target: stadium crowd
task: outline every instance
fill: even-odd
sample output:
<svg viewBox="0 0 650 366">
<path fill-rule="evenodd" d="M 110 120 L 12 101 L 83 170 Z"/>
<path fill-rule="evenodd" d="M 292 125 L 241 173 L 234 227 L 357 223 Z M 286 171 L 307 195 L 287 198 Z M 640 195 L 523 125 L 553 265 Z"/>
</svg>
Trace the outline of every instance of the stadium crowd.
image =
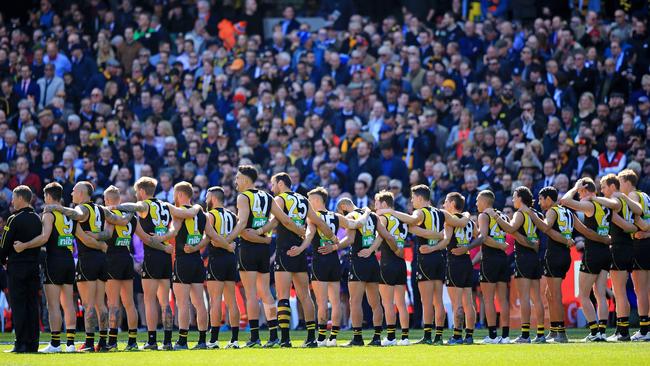
<svg viewBox="0 0 650 366">
<path fill-rule="evenodd" d="M 84 180 L 94 184 L 93 201 L 104 204 L 104 189 L 115 185 L 127 203 L 138 201 L 133 185 L 141 177 L 155 177 L 159 183 L 154 198 L 173 203 L 175 183 L 186 181 L 193 185 L 192 203 L 205 204 L 209 187 L 223 186 L 223 206 L 234 209 L 238 200 L 234 181 L 238 166 L 253 164 L 259 172 L 253 186 L 269 190 L 273 174 L 287 172 L 291 180 L 290 190 L 305 195 L 314 188 L 325 187 L 329 196 L 324 208 L 335 212 L 341 198 L 349 198 L 357 208 L 374 207 L 374 194 L 386 190 L 393 194 L 395 210 L 411 211 L 411 187 L 423 184 L 430 188 L 434 206 L 441 207 L 448 193 L 460 191 L 470 214 L 476 215 L 479 192 L 488 189 L 494 192 L 494 208 L 513 215 L 513 191 L 524 185 L 536 198 L 543 187 L 554 186 L 562 198 L 580 178 L 598 179 L 628 169 L 637 173 L 639 190 L 650 193 L 650 40 L 647 2 L 635 1 L 580 8 L 571 1 L 548 8 L 522 1 L 453 1 L 447 5 L 423 1 L 407 1 L 385 10 L 365 11 L 351 2 L 322 1 L 318 14 L 327 20 L 327 26 L 316 30 L 295 18 L 300 12 L 291 5 L 282 9 L 282 20 L 265 35 L 263 3 L 247 0 L 236 6 L 213 1 L 91 1 L 87 3 L 43 0 L 25 19 L 0 18 L 0 210 L 3 223 L 9 215 L 13 189 L 24 184 L 32 189 L 37 210 L 43 206 L 43 187 L 54 181 L 62 185 L 64 205 L 71 205 L 73 185 Z"/>
</svg>

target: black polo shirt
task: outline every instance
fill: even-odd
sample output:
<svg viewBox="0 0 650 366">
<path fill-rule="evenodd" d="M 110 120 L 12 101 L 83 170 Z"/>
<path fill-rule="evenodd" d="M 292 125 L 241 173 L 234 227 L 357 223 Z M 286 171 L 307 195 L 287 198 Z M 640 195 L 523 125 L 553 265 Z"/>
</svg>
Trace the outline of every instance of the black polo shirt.
<svg viewBox="0 0 650 366">
<path fill-rule="evenodd" d="M 19 210 L 9 217 L 3 231 L 2 239 L 0 242 L 0 260 L 5 261 L 6 258 L 8 263 L 34 262 L 38 262 L 40 247 L 33 248 L 25 250 L 18 254 L 14 249 L 14 241 L 26 242 L 30 241 L 39 235 L 42 230 L 42 224 L 39 216 L 35 213 L 33 208 L 28 206 Z"/>
</svg>

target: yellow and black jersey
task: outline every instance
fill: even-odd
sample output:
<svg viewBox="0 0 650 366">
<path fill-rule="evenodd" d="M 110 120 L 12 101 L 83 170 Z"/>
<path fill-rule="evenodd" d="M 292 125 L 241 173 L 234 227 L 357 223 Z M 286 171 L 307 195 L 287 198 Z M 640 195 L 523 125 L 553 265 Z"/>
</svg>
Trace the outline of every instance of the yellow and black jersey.
<svg viewBox="0 0 650 366">
<path fill-rule="evenodd" d="M 201 242 L 207 221 L 204 213 L 201 210 L 196 216 L 183 220 L 183 223 L 179 229 L 175 238 L 175 252 L 176 258 L 183 256 L 200 256 L 200 253 L 197 251 L 189 254 L 184 251 L 184 245 L 197 246 Z M 184 206 L 184 208 L 190 208 L 190 206 Z"/>
<path fill-rule="evenodd" d="M 474 222 L 470 220 L 465 227 L 455 227 L 453 230 L 453 234 L 447 247 L 447 251 L 450 252 L 454 249 L 460 247 L 465 247 L 469 246 L 473 239 L 474 229 Z M 469 252 L 462 256 L 452 255 L 448 255 L 448 259 L 452 260 L 459 259 L 463 258 L 465 256 L 469 256 Z M 453 215 L 459 218 L 464 217 L 458 213 Z"/>
<path fill-rule="evenodd" d="M 72 258 L 72 255 L 74 247 L 74 235 L 77 223 L 73 220 L 57 211 L 46 213 L 43 215 L 53 215 L 54 220 L 51 232 L 47 242 L 46 243 L 46 251 L 49 258 L 59 257 L 68 258 Z"/>
<path fill-rule="evenodd" d="M 574 221 L 573 212 L 568 208 L 560 205 L 556 205 L 550 208 L 556 212 L 556 219 L 552 226 L 552 229 L 558 232 L 567 239 L 571 239 L 573 237 L 574 225 Z M 551 253 L 558 252 L 566 253 L 570 250 L 568 246 L 553 240 L 549 236 L 547 239 L 547 251 Z"/>
<path fill-rule="evenodd" d="M 112 237 L 107 242 L 108 247 L 107 252 L 108 255 L 130 254 L 131 250 L 132 238 L 135 232 L 137 225 L 137 217 L 134 215 L 130 221 L 128 222 L 126 226 L 115 225 Z M 125 214 L 119 210 L 115 209 L 111 212 L 121 216 Z"/>
<path fill-rule="evenodd" d="M 367 221 L 361 228 L 357 229 L 354 241 L 351 247 L 350 254 L 353 259 L 360 259 L 357 255 L 360 251 L 371 247 L 377 235 L 376 229 L 378 224 L 378 216 L 374 213 L 370 213 Z M 365 214 L 362 209 L 357 209 L 352 212 L 352 218 L 356 220 Z M 374 256 L 370 256 L 370 258 L 375 258 Z"/>
<path fill-rule="evenodd" d="M 339 219 L 334 212 L 325 210 L 323 211 L 318 211 L 317 214 L 326 224 L 331 229 L 334 234 L 339 230 Z M 314 256 L 322 256 L 317 249 L 322 246 L 328 245 L 332 245 L 332 240 L 323 234 L 320 229 L 317 229 L 317 233 L 312 240 L 312 246 L 313 250 L 312 252 Z M 337 252 L 332 252 L 326 255 L 328 256 L 333 254 L 337 256 Z"/>
<path fill-rule="evenodd" d="M 79 224 L 82 230 L 92 233 L 99 233 L 104 230 L 105 222 L 105 216 L 102 207 L 92 202 L 89 202 L 82 205 L 87 208 L 89 212 L 88 220 Z M 100 252 L 99 249 L 90 248 L 82 244 L 78 246 L 78 251 L 80 255 L 86 253 L 93 252 Z"/>
<path fill-rule="evenodd" d="M 505 243 L 506 239 L 506 233 L 498 224 L 497 219 L 490 217 L 489 220 L 489 236 L 498 243 Z M 483 258 L 498 257 L 505 257 L 506 253 L 502 250 L 486 245 L 484 242 L 481 247 L 482 247 L 482 252 Z M 504 220 L 508 221 L 508 218 L 504 214 L 499 211 L 495 210 L 496 213 Z"/>
<path fill-rule="evenodd" d="M 144 200 L 148 207 L 147 214 L 144 218 L 140 218 L 140 224 L 144 232 L 150 235 L 163 235 L 167 233 L 170 224 L 172 220 L 172 217 L 166 203 L 155 198 Z M 153 251 L 160 252 L 157 250 L 149 247 L 149 246 L 144 245 L 145 254 L 149 251 Z"/>
<path fill-rule="evenodd" d="M 633 236 L 617 225 L 613 224 L 610 228 L 610 234 L 612 238 L 612 245 L 631 245 Z M 618 214 L 627 222 L 633 225 L 634 223 L 634 214 L 628 205 L 626 200 L 622 198 L 617 198 L 621 204 L 621 209 Z"/>
<path fill-rule="evenodd" d="M 246 228 L 256 229 L 264 226 L 268 222 L 271 213 L 272 201 L 273 199 L 271 195 L 264 191 L 253 189 L 240 193 L 248 199 L 250 211 L 246 225 Z M 247 241 L 242 238 L 240 242 L 242 245 L 249 244 L 256 244 Z"/>
<path fill-rule="evenodd" d="M 390 214 L 383 214 L 387 221 L 386 227 L 389 233 L 395 238 L 397 247 L 403 250 L 408 231 L 408 224 L 401 221 L 396 217 Z M 381 259 L 381 264 L 384 266 L 400 261 L 404 260 L 396 255 L 384 239 L 380 247 Z"/>
<path fill-rule="evenodd" d="M 642 208 L 642 213 L 641 218 L 648 224 L 650 224 L 650 196 L 644 192 L 640 191 L 635 191 L 639 198 L 639 202 Z"/>
<path fill-rule="evenodd" d="M 284 206 L 283 210 L 296 225 L 303 227 L 305 224 L 309 207 L 309 202 L 305 197 L 297 193 L 289 191 L 290 192 L 283 192 L 277 196 L 283 199 Z M 279 249 L 288 249 L 295 245 L 300 245 L 302 239 L 296 234 L 280 224 L 277 228 L 277 237 L 276 244 Z"/>
<path fill-rule="evenodd" d="M 440 210 L 436 208 L 430 207 L 425 207 L 420 210 L 424 213 L 424 218 L 420 226 L 422 228 L 429 231 L 440 232 L 444 232 L 445 217 L 444 213 Z M 418 256 L 442 255 L 442 251 L 438 251 L 426 254 L 420 253 L 419 248 L 420 246 L 427 245 L 432 246 L 437 244 L 439 240 L 428 239 L 420 237 L 416 237 L 416 241 L 418 249 L 416 252 Z"/>
<path fill-rule="evenodd" d="M 591 202 L 594 206 L 594 212 L 593 216 L 589 217 L 585 216 L 584 222 L 585 226 L 594 231 L 599 235 L 604 236 L 609 235 L 611 226 L 612 214 L 610 209 L 601 205 L 597 202 Z M 599 243 L 594 243 L 588 239 L 585 241 L 585 245 L 589 245 L 593 244 L 599 248 L 605 248 L 607 247 Z"/>
<path fill-rule="evenodd" d="M 223 208 L 216 208 L 209 211 L 209 214 L 213 216 L 214 228 L 217 234 L 225 238 L 232 232 L 237 221 L 236 215 L 231 211 L 227 209 Z M 232 253 L 223 248 L 216 247 L 212 244 L 208 245 L 209 249 L 208 251 L 210 256 L 215 256 L 232 255 L 235 253 Z"/>
<path fill-rule="evenodd" d="M 537 228 L 530 216 L 530 215 L 526 213 L 522 213 L 524 217 L 524 223 L 519 227 L 518 232 L 528 239 L 531 243 L 539 245 L 539 237 Z M 515 241 L 515 251 L 521 253 L 535 254 L 536 252 L 532 249 L 528 247 L 521 245 L 519 242 Z M 531 209 L 532 214 L 537 215 L 538 218 L 543 219 L 540 214 L 536 211 Z"/>
</svg>

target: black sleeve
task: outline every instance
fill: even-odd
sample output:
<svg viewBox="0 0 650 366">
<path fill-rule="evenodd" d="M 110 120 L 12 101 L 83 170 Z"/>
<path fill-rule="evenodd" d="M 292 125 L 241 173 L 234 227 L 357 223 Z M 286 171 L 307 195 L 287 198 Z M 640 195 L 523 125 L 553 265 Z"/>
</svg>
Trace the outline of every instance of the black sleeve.
<svg viewBox="0 0 650 366">
<path fill-rule="evenodd" d="M 7 257 L 11 251 L 13 245 L 17 224 L 15 221 L 16 216 L 12 214 L 8 219 L 2 231 L 2 238 L 0 242 L 0 261 L 5 262 Z"/>
</svg>

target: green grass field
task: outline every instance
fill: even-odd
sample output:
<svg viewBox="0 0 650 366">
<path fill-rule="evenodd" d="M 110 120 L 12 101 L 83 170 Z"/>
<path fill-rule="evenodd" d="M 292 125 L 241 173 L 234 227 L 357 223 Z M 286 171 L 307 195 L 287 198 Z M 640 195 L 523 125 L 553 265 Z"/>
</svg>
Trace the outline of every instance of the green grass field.
<svg viewBox="0 0 650 366">
<path fill-rule="evenodd" d="M 650 364 L 650 343 L 595 343 L 586 344 L 578 341 L 587 334 L 586 330 L 569 330 L 569 336 L 572 342 L 568 344 L 522 345 L 427 346 L 421 345 L 407 347 L 365 348 L 281 349 L 254 349 L 190 351 L 161 351 L 115 352 L 99 354 L 66 354 L 46 355 L 34 354 L 24 355 L 0 353 L 0 365 L 44 365 L 48 366 L 88 364 L 101 365 L 119 365 L 125 363 L 129 365 L 205 365 L 226 364 L 249 365 L 305 365 L 309 364 L 350 365 L 397 365 L 401 366 L 442 364 L 446 365 L 469 364 L 474 365 L 501 365 L 507 362 L 514 364 L 579 365 L 586 364 L 595 365 L 628 364 L 632 362 L 639 365 Z M 0 334 L 0 351 L 8 350 L 13 339 L 11 334 Z M 292 332 L 294 348 L 300 345 L 305 336 L 305 331 Z M 339 337 L 339 345 L 351 339 L 351 332 L 342 332 Z M 221 344 L 225 345 L 231 334 L 227 331 L 220 334 Z M 411 340 L 420 339 L 422 330 L 412 330 Z M 474 340 L 479 341 L 486 335 L 486 330 L 478 330 Z M 198 333 L 190 332 L 190 347 L 197 341 Z M 126 333 L 120 333 L 120 350 L 125 345 Z M 240 344 L 244 344 L 249 334 L 243 331 L 240 335 Z M 146 338 L 146 333 L 140 333 L 138 341 L 142 345 Z M 41 342 L 49 342 L 49 334 L 42 334 Z M 371 330 L 363 333 L 366 341 L 371 338 Z M 84 334 L 77 334 L 77 342 L 81 341 Z M 446 330 L 444 337 L 449 338 L 451 332 Z M 519 331 L 515 330 L 511 335 L 517 336 Z M 269 334 L 264 330 L 262 336 Z M 159 333 L 158 340 L 163 338 Z"/>
</svg>

